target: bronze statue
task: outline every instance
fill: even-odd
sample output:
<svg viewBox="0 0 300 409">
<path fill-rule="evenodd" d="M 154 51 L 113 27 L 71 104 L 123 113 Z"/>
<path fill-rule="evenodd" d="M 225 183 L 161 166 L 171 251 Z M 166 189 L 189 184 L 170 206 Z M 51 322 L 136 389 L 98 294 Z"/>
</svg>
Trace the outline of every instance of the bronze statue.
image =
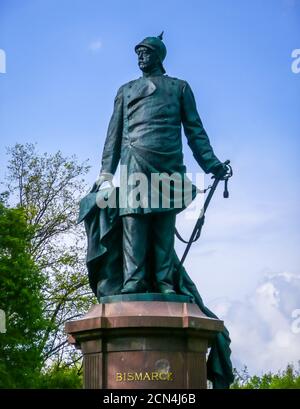
<svg viewBox="0 0 300 409">
<path fill-rule="evenodd" d="M 147 37 L 135 47 L 139 66 L 143 73 L 141 77 L 120 87 L 115 98 L 113 115 L 110 121 L 102 157 L 102 166 L 100 174 L 90 193 L 81 200 L 80 207 L 79 222 L 84 221 L 88 240 L 87 255 L 87 266 L 90 285 L 100 303 L 109 296 L 110 300 L 120 301 L 120 297 L 134 297 L 152 302 L 157 296 L 173 301 L 179 296 L 186 296 L 192 302 L 197 304 L 203 313 L 209 317 L 217 318 L 204 304 L 196 287 L 178 258 L 174 249 L 174 238 L 176 214 L 184 209 L 197 194 L 197 188 L 185 177 L 186 169 L 183 163 L 181 132 L 182 124 L 189 145 L 197 162 L 206 173 L 212 173 L 215 177 L 214 188 L 219 180 L 228 178 L 228 166 L 217 158 L 214 153 L 197 111 L 194 97 L 191 88 L 186 81 L 166 76 L 163 62 L 167 52 L 161 36 L 155 37 Z M 233 379 L 230 357 L 230 338 L 226 328 L 218 334 L 211 349 L 207 363 L 207 377 L 212 381 L 215 388 L 228 388 Z M 111 183 L 113 176 L 119 163 L 125 167 L 129 176 L 142 175 L 148 183 L 147 188 L 140 197 L 141 206 L 133 206 L 132 202 L 124 200 L 122 189 L 122 170 L 120 188 L 112 186 L 103 189 L 103 182 Z M 152 175 L 179 176 L 179 183 L 170 184 L 167 198 L 163 182 L 157 186 L 152 181 Z M 134 193 L 135 186 L 124 181 L 126 197 Z M 104 202 L 108 203 L 111 197 L 116 197 L 116 206 L 99 206 Z M 185 190 L 190 190 L 191 194 L 188 199 L 181 202 L 177 199 L 185 195 Z M 152 198 L 153 189 L 158 199 L 158 205 L 153 205 Z M 169 199 L 168 206 L 164 206 L 164 199 Z"/>
<path fill-rule="evenodd" d="M 109 125 L 102 158 L 102 168 L 97 183 L 98 188 L 105 181 L 111 181 L 119 162 L 127 167 L 128 174 L 141 173 L 145 175 L 151 184 L 150 178 L 153 173 L 179 174 L 183 179 L 186 171 L 183 161 L 181 131 L 182 123 L 190 147 L 196 160 L 204 171 L 223 178 L 228 169 L 215 155 L 198 114 L 192 90 L 187 82 L 165 75 L 163 64 L 166 54 L 166 48 L 161 37 L 148 37 L 134 47 L 138 57 L 138 64 L 144 75 L 120 87 L 115 98 L 114 111 Z M 177 292 L 174 280 L 174 259 L 173 255 L 176 214 L 185 207 L 175 208 L 172 199 L 169 208 L 151 207 L 150 192 L 146 207 L 125 207 L 120 209 L 123 225 L 124 281 L 121 293 L 142 293 L 149 290 L 168 294 Z M 151 271 L 147 271 L 147 259 L 151 255 L 153 260 Z M 162 188 L 158 195 L 162 196 Z"/>
</svg>

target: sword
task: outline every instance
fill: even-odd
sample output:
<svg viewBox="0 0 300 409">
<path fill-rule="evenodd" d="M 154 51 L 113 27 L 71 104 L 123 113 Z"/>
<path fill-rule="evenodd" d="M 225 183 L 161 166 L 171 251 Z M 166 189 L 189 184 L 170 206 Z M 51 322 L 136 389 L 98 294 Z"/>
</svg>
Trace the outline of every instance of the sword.
<svg viewBox="0 0 300 409">
<path fill-rule="evenodd" d="M 204 205 L 198 218 L 191 235 L 189 240 L 185 241 L 178 232 L 175 227 L 175 233 L 177 238 L 181 241 L 187 244 L 185 250 L 178 266 L 178 270 L 184 262 L 187 256 L 191 246 L 193 242 L 197 241 L 199 239 L 205 219 L 205 213 L 217 187 L 220 181 L 224 179 L 224 187 L 223 198 L 229 198 L 228 183 L 228 179 L 233 175 L 232 167 L 229 165 L 231 160 L 227 160 L 223 163 L 229 168 L 227 174 L 221 179 L 212 176 L 212 179 L 215 179 L 212 185 L 205 189 L 204 194 L 208 190 L 210 190 L 205 200 Z"/>
</svg>

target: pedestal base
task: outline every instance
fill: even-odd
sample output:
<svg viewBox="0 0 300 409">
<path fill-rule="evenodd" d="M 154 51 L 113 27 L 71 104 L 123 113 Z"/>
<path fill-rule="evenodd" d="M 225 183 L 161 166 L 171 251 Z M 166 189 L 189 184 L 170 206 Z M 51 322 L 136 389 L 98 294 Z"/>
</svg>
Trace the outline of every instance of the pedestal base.
<svg viewBox="0 0 300 409">
<path fill-rule="evenodd" d="M 82 319 L 68 322 L 66 326 L 66 331 L 69 335 L 69 342 L 82 350 L 84 370 L 84 388 L 93 389 L 189 389 L 194 388 L 201 389 L 207 387 L 206 368 L 206 353 L 211 341 L 216 333 L 223 330 L 223 322 L 216 319 L 209 318 L 202 313 L 196 304 L 170 301 L 122 301 L 95 305 L 91 309 Z"/>
</svg>

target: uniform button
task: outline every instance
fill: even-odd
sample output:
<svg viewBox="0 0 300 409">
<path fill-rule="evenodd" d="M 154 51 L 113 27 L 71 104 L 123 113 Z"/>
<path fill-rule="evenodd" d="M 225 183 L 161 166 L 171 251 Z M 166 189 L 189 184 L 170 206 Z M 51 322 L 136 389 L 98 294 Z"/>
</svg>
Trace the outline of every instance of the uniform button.
<svg viewBox="0 0 300 409">
<path fill-rule="evenodd" d="M 130 95 L 127 95 L 127 98 L 130 98 Z"/>
<path fill-rule="evenodd" d="M 132 88 L 132 85 L 129 85 L 129 88 Z"/>
</svg>

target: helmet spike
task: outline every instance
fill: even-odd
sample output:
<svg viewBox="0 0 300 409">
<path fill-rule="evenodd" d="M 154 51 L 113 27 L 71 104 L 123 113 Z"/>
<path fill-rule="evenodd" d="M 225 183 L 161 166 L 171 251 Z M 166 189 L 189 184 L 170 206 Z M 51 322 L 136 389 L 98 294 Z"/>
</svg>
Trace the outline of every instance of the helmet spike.
<svg viewBox="0 0 300 409">
<path fill-rule="evenodd" d="M 163 39 L 164 29 L 158 37 L 161 41 Z"/>
</svg>

